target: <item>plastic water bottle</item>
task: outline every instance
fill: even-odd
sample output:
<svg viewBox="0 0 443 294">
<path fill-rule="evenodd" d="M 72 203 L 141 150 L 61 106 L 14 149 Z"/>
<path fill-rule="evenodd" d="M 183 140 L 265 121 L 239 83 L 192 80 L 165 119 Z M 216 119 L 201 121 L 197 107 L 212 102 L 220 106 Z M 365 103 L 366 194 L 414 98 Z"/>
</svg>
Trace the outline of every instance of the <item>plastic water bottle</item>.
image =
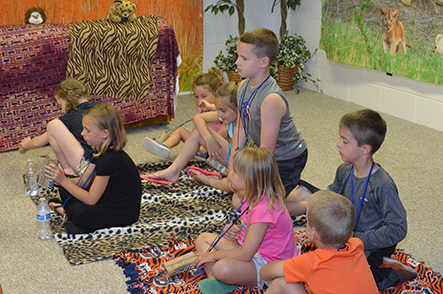
<svg viewBox="0 0 443 294">
<path fill-rule="evenodd" d="M 228 172 L 227 168 L 224 166 L 219 162 L 209 158 L 205 162 L 216 170 L 221 174 L 224 176 L 227 176 L 227 172 Z"/>
<path fill-rule="evenodd" d="M 37 172 L 34 166 L 32 159 L 28 159 L 28 161 L 25 170 L 25 191 L 27 196 L 35 196 L 38 194 L 37 173 Z"/>
<path fill-rule="evenodd" d="M 48 204 L 46 203 L 46 199 L 43 197 L 38 200 L 40 201 L 37 207 L 37 237 L 42 240 L 48 240 L 52 238 L 52 232 L 50 222 L 51 217 L 50 212 L 50 208 Z"/>
</svg>

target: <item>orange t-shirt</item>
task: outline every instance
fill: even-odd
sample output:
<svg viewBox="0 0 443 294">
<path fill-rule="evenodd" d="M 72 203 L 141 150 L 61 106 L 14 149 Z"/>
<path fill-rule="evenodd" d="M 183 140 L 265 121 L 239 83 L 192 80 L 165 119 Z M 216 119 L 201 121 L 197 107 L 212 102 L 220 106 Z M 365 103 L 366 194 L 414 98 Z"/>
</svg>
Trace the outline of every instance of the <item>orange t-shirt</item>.
<svg viewBox="0 0 443 294">
<path fill-rule="evenodd" d="M 309 293 L 322 294 L 377 294 L 379 293 L 371 271 L 364 253 L 364 247 L 362 241 L 357 238 L 350 238 L 344 249 L 331 249 L 319 248 L 313 251 L 305 253 L 285 261 L 284 266 L 284 271 L 286 282 L 289 283 L 304 282 Z"/>
</svg>

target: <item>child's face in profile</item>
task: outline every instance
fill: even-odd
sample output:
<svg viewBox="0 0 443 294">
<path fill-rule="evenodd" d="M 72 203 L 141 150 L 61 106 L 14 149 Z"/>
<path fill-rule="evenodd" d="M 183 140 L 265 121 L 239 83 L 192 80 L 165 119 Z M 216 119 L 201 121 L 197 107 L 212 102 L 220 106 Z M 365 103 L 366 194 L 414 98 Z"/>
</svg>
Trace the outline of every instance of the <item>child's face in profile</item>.
<svg viewBox="0 0 443 294">
<path fill-rule="evenodd" d="M 358 142 L 357 141 L 352 134 L 349 128 L 345 127 L 340 127 L 339 132 L 340 138 L 337 144 L 338 149 L 341 157 L 344 162 L 349 162 L 353 163 L 357 161 L 361 157 L 362 153 L 362 146 L 358 146 Z"/>
<path fill-rule="evenodd" d="M 214 105 L 215 101 L 215 96 L 213 92 L 206 88 L 202 86 L 195 86 L 193 90 L 194 90 L 194 95 L 197 106 L 205 112 L 209 110 L 208 108 L 208 104 L 210 104 Z"/>
<path fill-rule="evenodd" d="M 224 99 L 220 98 L 216 98 L 215 103 L 215 105 L 218 111 L 218 115 L 220 120 L 223 124 L 228 125 L 235 121 L 237 118 L 237 111 L 230 108 L 227 104 Z"/>
<path fill-rule="evenodd" d="M 237 61 L 235 63 L 237 66 L 237 70 L 240 76 L 244 78 L 249 78 L 254 76 L 260 70 L 262 62 L 262 58 L 259 58 L 253 51 L 255 45 L 244 43 L 240 41 L 237 45 L 237 49 L 238 57 Z"/>
<path fill-rule="evenodd" d="M 84 116 L 82 122 L 83 126 L 83 130 L 81 134 L 88 145 L 93 146 L 97 148 L 100 146 L 109 135 L 109 131 L 105 129 L 106 130 L 101 130 L 88 116 Z"/>
<path fill-rule="evenodd" d="M 240 176 L 233 170 L 235 169 L 229 169 L 228 175 L 227 178 L 228 184 L 231 190 L 235 193 L 241 194 L 241 191 L 243 191 L 245 187 L 244 186 L 244 182 Z"/>
<path fill-rule="evenodd" d="M 56 94 L 55 99 L 60 108 L 63 114 L 64 113 L 66 112 L 66 100 L 62 99 L 58 96 Z"/>
</svg>

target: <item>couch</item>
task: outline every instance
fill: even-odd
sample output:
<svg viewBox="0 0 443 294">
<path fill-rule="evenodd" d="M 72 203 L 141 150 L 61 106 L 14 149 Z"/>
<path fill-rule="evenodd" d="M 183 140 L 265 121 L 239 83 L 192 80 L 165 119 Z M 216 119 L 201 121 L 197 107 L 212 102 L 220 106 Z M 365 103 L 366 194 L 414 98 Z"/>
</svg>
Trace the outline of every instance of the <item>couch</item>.
<svg viewBox="0 0 443 294">
<path fill-rule="evenodd" d="M 178 47 L 173 28 L 160 16 L 138 16 L 137 23 L 115 24 L 107 20 L 94 20 L 67 24 L 18 25 L 0 26 L 0 152 L 17 149 L 21 140 L 27 136 L 34 136 L 45 131 L 47 122 L 61 115 L 60 111 L 52 95 L 57 85 L 67 77 L 73 77 L 85 83 L 91 91 L 93 100 L 111 103 L 117 108 L 127 128 L 158 123 L 168 123 L 174 116 L 174 99 L 177 89 L 177 67 L 180 59 Z M 144 27 L 149 23 L 151 27 L 148 31 Z M 140 40 L 132 42 L 136 34 Z"/>
</svg>

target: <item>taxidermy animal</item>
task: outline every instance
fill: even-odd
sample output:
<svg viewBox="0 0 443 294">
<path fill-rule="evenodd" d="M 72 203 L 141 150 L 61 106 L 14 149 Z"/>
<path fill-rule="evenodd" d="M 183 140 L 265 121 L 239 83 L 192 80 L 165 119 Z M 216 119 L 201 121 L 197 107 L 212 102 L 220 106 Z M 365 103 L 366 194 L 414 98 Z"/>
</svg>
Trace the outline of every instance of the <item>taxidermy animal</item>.
<svg viewBox="0 0 443 294">
<path fill-rule="evenodd" d="M 398 10 L 393 10 L 389 8 L 381 8 L 382 20 L 382 29 L 383 49 L 386 54 L 389 46 L 390 46 L 390 52 L 391 56 L 395 55 L 398 49 L 399 44 L 401 43 L 404 55 L 406 55 L 406 45 L 404 29 L 402 22 L 397 19 L 399 14 Z"/>
<path fill-rule="evenodd" d="M 132 12 L 137 8 L 136 4 L 129 1 L 124 0 L 122 1 L 114 1 L 114 3 L 111 7 L 105 19 L 109 19 L 113 21 L 114 22 L 118 22 L 133 21 L 136 19 L 136 15 Z"/>
<path fill-rule="evenodd" d="M 44 11 L 41 7 L 32 7 L 28 9 L 25 14 L 25 23 L 28 24 L 41 24 L 46 22 L 46 15 Z"/>
</svg>

